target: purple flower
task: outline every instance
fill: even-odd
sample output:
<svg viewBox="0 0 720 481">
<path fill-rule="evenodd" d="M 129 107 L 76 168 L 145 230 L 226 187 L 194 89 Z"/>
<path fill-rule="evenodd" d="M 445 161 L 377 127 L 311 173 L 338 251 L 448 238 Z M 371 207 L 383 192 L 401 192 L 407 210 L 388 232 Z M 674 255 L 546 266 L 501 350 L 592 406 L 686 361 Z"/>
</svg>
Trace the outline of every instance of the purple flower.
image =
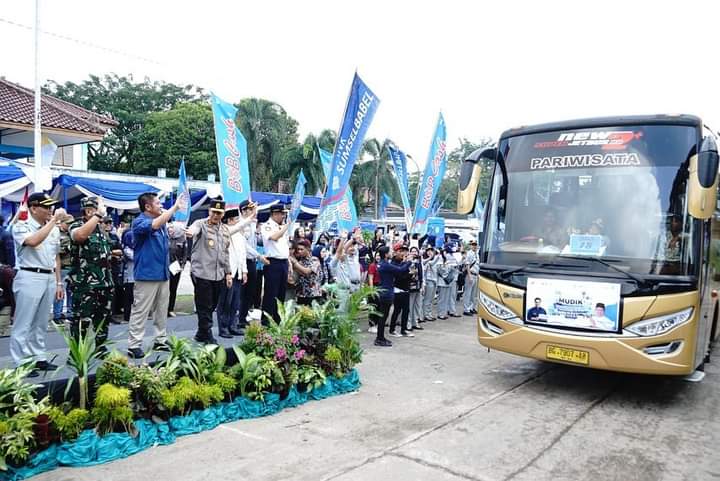
<svg viewBox="0 0 720 481">
<path fill-rule="evenodd" d="M 292 344 L 295 345 L 299 344 L 300 339 L 299 338 L 296 334 L 294 334 L 291 339 Z"/>
<path fill-rule="evenodd" d="M 300 349 L 294 353 L 294 356 L 297 361 L 302 360 L 305 355 L 305 351 L 304 349 Z"/>
<path fill-rule="evenodd" d="M 275 352 L 275 356 L 276 360 L 281 361 L 286 359 L 287 355 L 286 350 L 283 348 L 277 348 Z"/>
</svg>

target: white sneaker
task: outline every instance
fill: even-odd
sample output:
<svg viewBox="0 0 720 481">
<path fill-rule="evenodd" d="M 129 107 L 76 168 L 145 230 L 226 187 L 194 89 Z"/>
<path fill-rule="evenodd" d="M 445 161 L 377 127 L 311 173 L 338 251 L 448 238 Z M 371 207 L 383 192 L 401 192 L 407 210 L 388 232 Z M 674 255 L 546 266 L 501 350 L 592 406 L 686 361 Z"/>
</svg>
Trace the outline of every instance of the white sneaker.
<svg viewBox="0 0 720 481">
<path fill-rule="evenodd" d="M 369 326 L 368 332 L 371 333 L 376 334 L 377 332 L 377 327 L 375 326 L 371 326 L 370 328 Z"/>
<path fill-rule="evenodd" d="M 395 337 L 404 337 L 401 334 L 396 331 L 393 331 L 389 333 L 390 336 Z"/>
</svg>

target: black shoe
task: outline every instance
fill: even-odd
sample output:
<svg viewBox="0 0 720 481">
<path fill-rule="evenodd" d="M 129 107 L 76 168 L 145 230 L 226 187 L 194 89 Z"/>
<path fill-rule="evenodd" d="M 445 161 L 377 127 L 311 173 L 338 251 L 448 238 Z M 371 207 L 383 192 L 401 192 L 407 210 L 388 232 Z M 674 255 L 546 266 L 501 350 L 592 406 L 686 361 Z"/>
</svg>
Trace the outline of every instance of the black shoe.
<svg viewBox="0 0 720 481">
<path fill-rule="evenodd" d="M 424 319 L 422 319 L 417 322 L 421 323 L 425 323 L 427 321 Z"/>
<path fill-rule="evenodd" d="M 456 318 L 462 317 L 461 316 L 454 313 L 448 315 L 451 317 Z"/>
<path fill-rule="evenodd" d="M 50 362 L 44 361 L 38 361 L 35 366 L 35 370 L 42 371 L 54 371 L 56 370 L 60 367 Z"/>
<path fill-rule="evenodd" d="M 194 338 L 197 342 L 204 344 L 218 344 L 217 340 L 211 335 L 207 336 L 200 336 L 196 334 Z"/>
<path fill-rule="evenodd" d="M 433 317 L 428 318 L 426 320 L 430 322 L 433 322 L 437 319 Z"/>
<path fill-rule="evenodd" d="M 473 309 L 472 308 L 470 312 L 473 314 L 477 314 L 477 310 Z"/>
<path fill-rule="evenodd" d="M 34 378 L 39 376 L 39 370 L 35 369 L 33 369 L 28 373 L 26 377 L 29 378 Z"/>
<path fill-rule="evenodd" d="M 413 331 L 418 330 L 424 330 L 424 328 L 419 326 L 416 326 L 412 328 Z"/>
<path fill-rule="evenodd" d="M 141 359 L 145 357 L 145 354 L 141 348 L 129 348 L 127 352 L 129 357 L 133 359 Z"/>
<path fill-rule="evenodd" d="M 219 336 L 223 338 L 233 338 L 233 336 L 230 332 L 225 330 L 221 330 L 219 333 Z"/>
<path fill-rule="evenodd" d="M 392 347 L 392 342 L 391 342 L 388 340 L 377 340 L 377 339 L 374 341 L 374 345 L 380 347 Z"/>
<path fill-rule="evenodd" d="M 463 316 L 471 316 L 473 313 L 469 311 L 463 311 Z"/>
<path fill-rule="evenodd" d="M 152 350 L 155 351 L 159 351 L 168 352 L 170 351 L 170 347 L 168 346 L 166 342 L 155 342 L 153 345 Z"/>
<path fill-rule="evenodd" d="M 236 329 L 231 328 L 229 331 L 231 335 L 236 336 L 244 336 L 244 331 L 242 328 Z"/>
</svg>

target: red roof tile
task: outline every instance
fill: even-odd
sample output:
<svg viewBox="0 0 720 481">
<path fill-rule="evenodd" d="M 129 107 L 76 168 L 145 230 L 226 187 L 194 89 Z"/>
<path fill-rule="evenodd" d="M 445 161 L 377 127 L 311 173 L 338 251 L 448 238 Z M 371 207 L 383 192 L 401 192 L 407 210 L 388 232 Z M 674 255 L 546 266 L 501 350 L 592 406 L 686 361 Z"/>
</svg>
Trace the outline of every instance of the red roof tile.
<svg viewBox="0 0 720 481">
<path fill-rule="evenodd" d="M 119 124 L 115 120 L 48 95 L 43 94 L 41 101 L 41 121 L 43 127 L 54 128 L 94 134 L 104 134 L 111 128 Z M 32 126 L 34 122 L 34 91 L 0 78 L 0 122 L 7 122 L 23 124 Z"/>
</svg>

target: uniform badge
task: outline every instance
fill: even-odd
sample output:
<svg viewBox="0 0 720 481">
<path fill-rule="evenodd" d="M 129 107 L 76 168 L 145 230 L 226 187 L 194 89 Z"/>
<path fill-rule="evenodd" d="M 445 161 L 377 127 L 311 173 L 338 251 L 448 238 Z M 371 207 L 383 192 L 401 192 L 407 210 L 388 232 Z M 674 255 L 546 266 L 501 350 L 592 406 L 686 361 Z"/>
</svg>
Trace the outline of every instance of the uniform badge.
<svg viewBox="0 0 720 481">
<path fill-rule="evenodd" d="M 212 239 L 209 239 L 208 242 L 209 247 L 214 247 L 215 243 L 216 242 Z"/>
</svg>

